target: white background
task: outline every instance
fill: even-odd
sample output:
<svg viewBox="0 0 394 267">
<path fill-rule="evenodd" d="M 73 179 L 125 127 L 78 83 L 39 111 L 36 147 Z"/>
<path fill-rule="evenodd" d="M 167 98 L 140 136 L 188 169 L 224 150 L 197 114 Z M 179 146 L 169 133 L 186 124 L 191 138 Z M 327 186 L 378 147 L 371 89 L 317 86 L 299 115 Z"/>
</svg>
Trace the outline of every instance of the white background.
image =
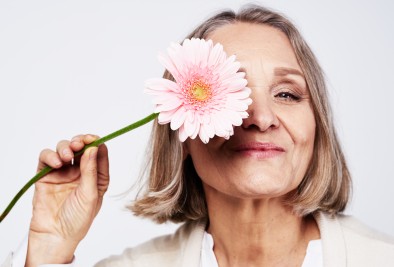
<svg viewBox="0 0 394 267">
<path fill-rule="evenodd" d="M 163 70 L 156 58 L 158 51 L 164 51 L 171 41 L 178 41 L 208 16 L 223 8 L 237 8 L 246 1 L 227 0 L 171 1 L 120 1 L 0 0 L 0 7 L 0 208 L 1 212 L 14 195 L 35 172 L 39 151 L 46 147 L 54 148 L 57 142 L 79 133 L 95 133 L 103 136 L 153 112 L 150 98 L 142 93 L 144 80 L 161 76 Z M 266 5 L 282 12 L 291 18 L 299 28 L 319 59 L 327 76 L 337 127 L 354 180 L 354 194 L 352 203 L 347 211 L 371 226 L 394 236 L 394 177 L 393 173 L 394 129 L 393 125 L 394 103 L 393 83 L 394 43 L 394 6 L 392 1 L 302 1 L 261 1 Z M 123 249 L 160 234 L 173 231 L 174 225 L 156 225 L 148 221 L 133 217 L 124 207 L 133 196 L 120 197 L 115 196 L 126 191 L 136 180 L 143 157 L 150 126 L 145 127 L 109 142 L 112 182 L 103 207 L 87 237 L 78 248 L 77 257 L 81 266 L 90 266 L 98 260 L 110 254 L 121 253 Z M 0 263 L 10 250 L 15 248 L 27 232 L 31 211 L 32 188 L 20 201 L 0 226 Z"/>
</svg>

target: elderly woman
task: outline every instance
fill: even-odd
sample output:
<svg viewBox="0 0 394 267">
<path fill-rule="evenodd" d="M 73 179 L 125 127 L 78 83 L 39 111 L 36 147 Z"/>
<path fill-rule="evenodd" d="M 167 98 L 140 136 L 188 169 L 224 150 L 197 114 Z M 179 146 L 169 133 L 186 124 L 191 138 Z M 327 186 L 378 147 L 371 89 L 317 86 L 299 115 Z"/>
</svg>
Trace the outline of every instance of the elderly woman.
<svg viewBox="0 0 394 267">
<path fill-rule="evenodd" d="M 203 23 L 188 36 L 206 39 L 222 44 L 227 54 L 236 56 L 246 74 L 253 102 L 248 109 L 248 116 L 229 139 L 215 137 L 206 144 L 198 139 L 188 139 L 182 144 L 168 125 L 154 125 L 152 136 L 148 184 L 130 208 L 137 215 L 147 217 L 159 223 L 168 221 L 184 223 L 175 234 L 157 238 L 135 248 L 127 249 L 122 254 L 102 260 L 95 266 L 175 266 L 202 267 L 221 266 L 322 266 L 329 267 L 352 266 L 394 266 L 394 241 L 363 226 L 354 219 L 339 213 L 345 209 L 350 195 L 351 179 L 333 124 L 323 75 L 315 57 L 295 27 L 283 16 L 259 6 L 248 6 L 237 14 L 230 11 L 217 14 Z M 84 237 L 98 212 L 109 183 L 108 159 L 106 145 L 88 149 L 77 164 L 69 165 L 74 153 L 98 137 L 80 134 L 69 141 L 58 142 L 57 151 L 44 150 L 40 156 L 39 170 L 47 165 L 57 169 L 36 184 L 33 216 L 30 228 L 26 266 L 38 266 L 42 264 L 72 264 L 76 247 Z M 172 79 L 167 71 L 165 77 Z"/>
</svg>

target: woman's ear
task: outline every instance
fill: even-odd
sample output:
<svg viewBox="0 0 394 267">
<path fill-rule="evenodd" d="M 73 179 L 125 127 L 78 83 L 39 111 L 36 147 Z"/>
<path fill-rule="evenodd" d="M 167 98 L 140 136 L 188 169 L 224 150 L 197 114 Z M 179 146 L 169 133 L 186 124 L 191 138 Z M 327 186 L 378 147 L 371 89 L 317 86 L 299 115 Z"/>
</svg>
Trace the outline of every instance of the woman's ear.
<svg viewBox="0 0 394 267">
<path fill-rule="evenodd" d="M 183 161 L 186 159 L 189 154 L 188 143 L 187 141 L 186 141 L 182 143 L 182 155 Z"/>
</svg>

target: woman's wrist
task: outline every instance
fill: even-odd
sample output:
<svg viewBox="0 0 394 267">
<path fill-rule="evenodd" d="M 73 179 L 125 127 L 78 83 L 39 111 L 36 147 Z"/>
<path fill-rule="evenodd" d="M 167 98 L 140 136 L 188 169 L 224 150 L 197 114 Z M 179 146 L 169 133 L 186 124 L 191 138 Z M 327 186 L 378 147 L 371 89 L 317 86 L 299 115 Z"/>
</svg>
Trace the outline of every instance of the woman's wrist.
<svg viewBox="0 0 394 267">
<path fill-rule="evenodd" d="M 41 234 L 30 232 L 29 234 L 28 247 L 26 260 L 25 267 L 35 267 L 41 264 L 67 264 L 73 261 L 74 254 L 76 249 L 79 242 L 72 240 L 66 240 L 61 238 L 46 234 Z"/>
</svg>

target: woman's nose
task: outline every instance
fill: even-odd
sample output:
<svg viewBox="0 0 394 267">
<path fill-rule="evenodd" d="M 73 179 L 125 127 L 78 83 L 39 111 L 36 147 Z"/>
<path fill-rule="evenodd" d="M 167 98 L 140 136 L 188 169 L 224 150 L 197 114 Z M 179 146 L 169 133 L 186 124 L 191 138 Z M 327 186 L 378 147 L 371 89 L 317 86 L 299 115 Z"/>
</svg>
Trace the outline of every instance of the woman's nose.
<svg viewBox="0 0 394 267">
<path fill-rule="evenodd" d="M 273 103 L 270 103 L 269 96 L 258 94 L 252 94 L 252 98 L 253 102 L 249 107 L 247 111 L 249 115 L 249 117 L 243 120 L 242 128 L 247 129 L 251 129 L 255 128 L 259 131 L 266 131 L 270 129 L 274 129 L 278 127 L 280 122 L 273 108 Z"/>
</svg>

